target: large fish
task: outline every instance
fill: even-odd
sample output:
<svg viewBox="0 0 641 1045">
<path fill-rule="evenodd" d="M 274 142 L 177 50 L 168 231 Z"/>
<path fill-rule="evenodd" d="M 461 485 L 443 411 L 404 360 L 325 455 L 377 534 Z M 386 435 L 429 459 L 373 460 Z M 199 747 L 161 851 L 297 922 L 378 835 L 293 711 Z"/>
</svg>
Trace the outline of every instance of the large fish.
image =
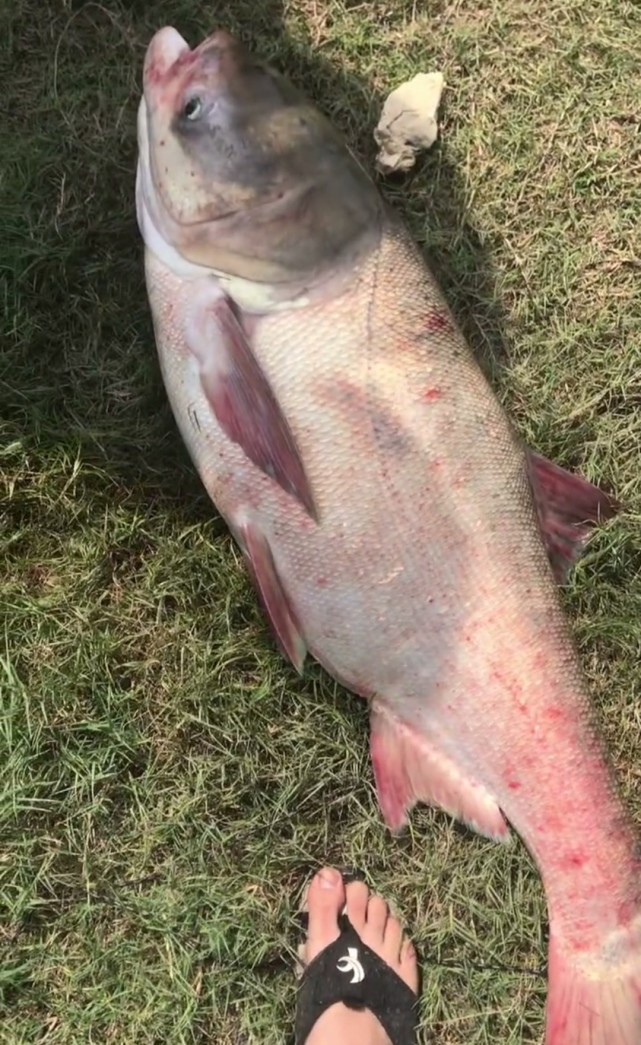
<svg viewBox="0 0 641 1045">
<path fill-rule="evenodd" d="M 590 523 L 616 509 L 605 493 L 523 448 L 463 339 L 417 247 L 330 123 L 277 73 L 261 64 L 223 31 L 192 50 L 172 27 L 156 33 L 146 53 L 138 127 L 137 215 L 145 246 L 146 282 L 163 376 L 176 421 L 206 488 L 239 543 L 281 650 L 300 671 L 307 651 L 344 685 L 370 702 L 372 763 L 383 816 L 393 831 L 401 828 L 417 800 L 435 804 L 492 839 L 505 840 L 510 822 L 532 852 L 545 884 L 550 923 L 547 1045 L 638 1045 L 641 1041 L 641 879 L 636 837 L 619 797 L 591 716 L 586 688 L 556 587 L 586 541 Z"/>
</svg>

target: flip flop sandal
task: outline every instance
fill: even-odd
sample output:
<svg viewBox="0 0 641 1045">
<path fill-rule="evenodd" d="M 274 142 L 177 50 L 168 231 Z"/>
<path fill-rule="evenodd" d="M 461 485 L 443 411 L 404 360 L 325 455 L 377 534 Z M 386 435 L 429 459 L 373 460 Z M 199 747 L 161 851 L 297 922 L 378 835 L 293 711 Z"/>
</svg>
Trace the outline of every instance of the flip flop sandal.
<svg viewBox="0 0 641 1045">
<path fill-rule="evenodd" d="M 338 920 L 340 935 L 306 966 L 300 981 L 295 1020 L 295 1045 L 304 1045 L 313 1027 L 322 1014 L 333 1005 L 341 1002 L 350 1009 L 367 1010 L 374 1014 L 387 1034 L 392 1045 L 417 1045 L 418 997 L 386 962 L 363 942 L 345 914 L 341 914 Z M 306 929 L 308 918 L 306 913 L 300 916 L 301 925 Z M 343 874 L 344 881 L 352 881 L 361 876 Z"/>
</svg>

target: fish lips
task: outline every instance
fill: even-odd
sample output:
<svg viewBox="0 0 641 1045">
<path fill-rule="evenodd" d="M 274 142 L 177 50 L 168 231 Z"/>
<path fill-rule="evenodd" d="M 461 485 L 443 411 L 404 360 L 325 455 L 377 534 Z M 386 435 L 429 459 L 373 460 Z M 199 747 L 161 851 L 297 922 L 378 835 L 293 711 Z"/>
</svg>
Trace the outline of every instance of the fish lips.
<svg viewBox="0 0 641 1045">
<path fill-rule="evenodd" d="M 148 45 L 143 66 L 143 91 L 148 104 L 153 108 L 160 105 L 176 108 L 176 99 L 184 90 L 188 81 L 195 75 L 205 77 L 209 91 L 224 93 L 233 79 L 242 75 L 250 57 L 243 45 L 225 30 L 218 29 L 192 50 L 187 42 L 175 28 L 168 26 L 157 31 Z"/>
</svg>

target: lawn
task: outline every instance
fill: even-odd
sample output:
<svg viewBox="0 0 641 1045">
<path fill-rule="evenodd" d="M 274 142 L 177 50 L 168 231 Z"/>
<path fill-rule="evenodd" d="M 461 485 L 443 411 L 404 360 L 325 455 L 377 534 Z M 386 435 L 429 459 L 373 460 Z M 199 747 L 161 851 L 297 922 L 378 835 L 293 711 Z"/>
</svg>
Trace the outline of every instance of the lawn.
<svg viewBox="0 0 641 1045">
<path fill-rule="evenodd" d="M 442 68 L 446 78 L 439 142 L 410 175 L 380 183 L 432 261 L 461 323 L 523 435 L 542 452 L 616 491 L 626 510 L 591 543 L 567 590 L 568 613 L 627 800 L 641 817 L 640 653 L 641 221 L 641 7 L 626 0 L 389 0 L 358 4 L 331 0 L 103 2 L 6 0 L 0 9 L 0 78 L 3 90 L 0 232 L 4 326 L 0 366 L 2 485 L 0 819 L 0 1041 L 54 1045 L 277 1045 L 286 1042 L 296 997 L 292 970 L 298 896 L 310 872 L 324 861 L 360 867 L 408 921 L 425 965 L 423 1021 L 439 1045 L 542 1042 L 547 922 L 539 877 L 518 839 L 505 849 L 474 836 L 434 810 L 418 809 L 401 839 L 392 839 L 378 814 L 368 756 L 366 708 L 310 663 L 301 680 L 274 648 L 236 548 L 206 496 L 176 432 L 161 383 L 146 300 L 134 207 L 135 119 L 145 47 L 156 28 L 172 23 L 194 44 L 218 25 L 235 30 L 309 92 L 371 164 L 373 133 L 384 95 L 414 72 Z"/>
</svg>

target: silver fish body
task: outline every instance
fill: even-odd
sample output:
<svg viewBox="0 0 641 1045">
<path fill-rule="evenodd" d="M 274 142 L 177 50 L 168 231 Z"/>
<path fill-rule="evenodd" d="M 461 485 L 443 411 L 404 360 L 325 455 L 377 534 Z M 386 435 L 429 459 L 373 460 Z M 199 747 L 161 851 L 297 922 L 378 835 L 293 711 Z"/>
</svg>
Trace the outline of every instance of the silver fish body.
<svg viewBox="0 0 641 1045">
<path fill-rule="evenodd" d="M 619 797 L 592 718 L 585 684 L 556 588 L 583 545 L 590 523 L 615 510 L 607 495 L 524 448 L 464 341 L 430 272 L 404 227 L 383 204 L 370 181 L 321 116 L 225 34 L 216 34 L 192 52 L 174 30 L 161 30 L 148 47 L 139 120 L 138 217 L 145 244 L 146 282 L 164 381 L 177 423 L 204 484 L 242 549 L 268 619 L 284 654 L 301 670 L 308 652 L 344 685 L 371 702 L 371 753 L 381 807 L 390 828 L 398 830 L 417 800 L 435 804 L 492 838 L 506 840 L 509 821 L 526 843 L 542 874 L 550 916 L 550 970 L 546 1043 L 552 1045 L 637 1045 L 641 1040 L 641 912 L 637 839 Z"/>
</svg>

